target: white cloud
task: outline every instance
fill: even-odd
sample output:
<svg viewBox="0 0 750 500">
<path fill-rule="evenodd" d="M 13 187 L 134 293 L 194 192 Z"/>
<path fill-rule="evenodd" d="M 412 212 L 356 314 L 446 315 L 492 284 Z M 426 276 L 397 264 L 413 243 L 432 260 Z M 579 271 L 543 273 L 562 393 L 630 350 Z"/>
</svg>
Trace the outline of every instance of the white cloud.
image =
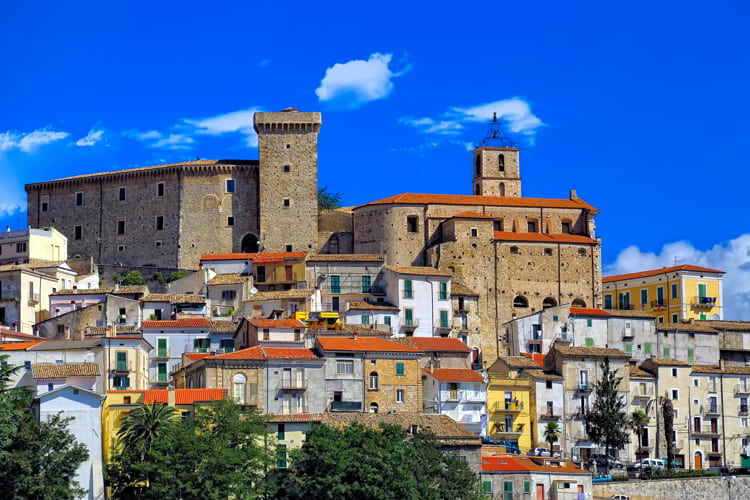
<svg viewBox="0 0 750 500">
<path fill-rule="evenodd" d="M 70 135 L 66 132 L 59 132 L 45 129 L 41 129 L 25 134 L 20 134 L 15 132 L 9 131 L 0 134 L 0 151 L 6 151 L 15 148 L 25 152 L 30 152 L 38 147 L 63 139 Z"/>
<path fill-rule="evenodd" d="M 148 145 L 151 148 L 157 148 L 173 150 L 190 149 L 195 141 L 192 137 L 184 134 L 171 134 L 163 137 L 157 141 Z"/>
<path fill-rule="evenodd" d="M 544 125 L 541 119 L 534 115 L 529 104 L 521 98 L 516 97 L 502 100 L 469 107 L 455 107 L 451 110 L 458 114 L 464 121 L 483 122 L 488 122 L 492 120 L 494 114 L 497 114 L 497 118 L 503 120 L 508 123 L 511 132 L 532 135 L 536 133 L 537 129 Z"/>
<path fill-rule="evenodd" d="M 659 253 L 643 252 L 636 246 L 629 247 L 620 252 L 615 262 L 604 267 L 604 276 L 672 266 L 676 264 L 691 264 L 721 270 L 727 273 L 724 277 L 724 319 L 750 320 L 750 232 L 724 243 L 719 243 L 706 250 L 699 250 L 685 240 L 664 245 Z"/>
<path fill-rule="evenodd" d="M 398 121 L 403 124 L 414 127 L 421 133 L 426 133 L 440 135 L 453 135 L 460 134 L 464 126 L 456 121 L 454 120 L 443 120 L 437 121 L 427 117 L 422 118 L 402 117 Z"/>
<path fill-rule="evenodd" d="M 320 102 L 330 102 L 346 109 L 355 109 L 368 102 L 387 98 L 395 87 L 391 79 L 404 75 L 413 67 L 407 64 L 401 71 L 395 72 L 390 69 L 389 65 L 392 59 L 392 54 L 372 53 L 367 60 L 352 60 L 345 63 L 337 63 L 327 69 L 320 85 L 315 91 Z"/>
<path fill-rule="evenodd" d="M 258 143 L 257 135 L 253 127 L 253 120 L 255 112 L 261 110 L 255 107 L 248 109 L 231 112 L 207 118 L 193 119 L 184 119 L 182 123 L 193 129 L 191 133 L 216 136 L 228 133 L 239 133 L 246 136 L 246 142 L 248 147 L 256 147 Z"/>
<path fill-rule="evenodd" d="M 86 136 L 75 142 L 76 146 L 93 146 L 98 142 L 103 139 L 104 131 L 105 130 L 92 128 Z"/>
</svg>

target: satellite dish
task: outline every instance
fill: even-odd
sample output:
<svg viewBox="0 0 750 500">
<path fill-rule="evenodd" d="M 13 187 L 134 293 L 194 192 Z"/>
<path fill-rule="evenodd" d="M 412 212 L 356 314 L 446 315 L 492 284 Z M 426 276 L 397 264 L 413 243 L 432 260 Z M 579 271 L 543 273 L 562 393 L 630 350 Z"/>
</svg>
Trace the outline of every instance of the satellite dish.
<svg viewBox="0 0 750 500">
<path fill-rule="evenodd" d="M 253 286 L 250 290 L 250 293 L 253 294 L 253 295 L 258 293 L 258 289 L 254 287 Z"/>
</svg>

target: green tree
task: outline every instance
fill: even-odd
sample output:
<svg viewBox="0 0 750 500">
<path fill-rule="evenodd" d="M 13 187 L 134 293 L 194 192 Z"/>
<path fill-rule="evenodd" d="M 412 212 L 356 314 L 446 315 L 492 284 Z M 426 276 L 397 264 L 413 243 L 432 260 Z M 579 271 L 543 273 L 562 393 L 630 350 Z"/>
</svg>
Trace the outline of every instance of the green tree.
<svg viewBox="0 0 750 500">
<path fill-rule="evenodd" d="M 138 270 L 132 270 L 127 273 L 122 280 L 121 283 L 124 286 L 136 286 L 145 285 L 146 282 L 142 272 Z"/>
<path fill-rule="evenodd" d="M 270 454 L 273 450 L 265 447 L 268 430 L 263 416 L 255 411 L 242 412 L 240 406 L 230 401 L 225 401 L 197 409 L 194 418 L 169 418 L 151 444 L 142 455 L 136 450 L 124 447 L 114 455 L 112 462 L 106 469 L 106 482 L 112 489 L 114 498 L 162 499 L 180 497 L 184 499 L 223 498 L 253 499 L 259 497 L 261 492 L 266 491 L 265 473 L 271 464 Z"/>
<path fill-rule="evenodd" d="M 150 405 L 141 405 L 131 412 L 124 420 L 118 434 L 118 438 L 124 449 L 146 453 L 150 451 L 155 441 L 162 437 L 177 415 L 176 408 L 154 403 Z"/>
<path fill-rule="evenodd" d="M 469 469 L 467 464 L 455 455 L 441 451 L 436 444 L 433 436 L 420 432 L 408 439 L 406 433 L 401 427 L 383 424 L 379 431 L 355 423 L 345 428 L 317 425 L 308 433 L 301 449 L 291 454 L 291 466 L 276 497 L 291 499 L 313 498 L 322 499 L 357 498 L 363 500 L 378 499 L 483 499 L 476 474 Z"/>
<path fill-rule="evenodd" d="M 186 271 L 177 271 L 170 274 L 166 282 L 170 282 L 175 281 L 191 274 L 190 272 Z"/>
<path fill-rule="evenodd" d="M 612 451 L 622 449 L 628 441 L 627 431 L 628 427 L 628 418 L 625 410 L 626 400 L 618 394 L 618 388 L 623 378 L 617 376 L 616 371 L 610 369 L 609 359 L 606 358 L 600 366 L 601 375 L 598 382 L 594 386 L 596 398 L 591 410 L 586 416 L 586 432 L 593 441 L 605 445 L 606 454 L 610 455 Z"/>
<path fill-rule="evenodd" d="M 163 285 L 164 283 L 165 285 L 166 281 L 164 275 L 161 271 L 157 271 L 153 273 L 152 273 L 150 278 L 151 280 Z"/>
<path fill-rule="evenodd" d="M 69 499 L 77 498 L 84 493 L 74 479 L 78 468 L 88 457 L 88 451 L 68 430 L 70 419 L 63 419 L 59 415 L 52 417 L 45 422 L 38 422 L 30 407 L 33 397 L 33 392 L 27 388 L 9 388 L 10 379 L 20 367 L 8 365 L 0 366 L 0 490 L 3 494 L 3 498 L 30 499 L 50 498 Z M 0 356 L 0 361 L 5 361 L 8 356 Z"/>
<path fill-rule="evenodd" d="M 630 426 L 636 433 L 638 437 L 638 449 L 641 449 L 642 438 L 644 431 L 650 423 L 650 418 L 642 409 L 637 409 L 631 413 L 630 418 Z"/>
<path fill-rule="evenodd" d="M 550 444 L 550 450 L 552 450 L 554 442 L 556 442 L 559 440 L 559 436 L 560 430 L 558 424 L 555 422 L 548 422 L 545 427 L 544 432 L 544 437 L 546 441 Z"/>
<path fill-rule="evenodd" d="M 325 186 L 318 189 L 318 204 L 319 212 L 336 209 L 341 207 L 341 201 L 343 197 L 343 194 L 339 192 L 330 192 L 328 186 Z"/>
</svg>

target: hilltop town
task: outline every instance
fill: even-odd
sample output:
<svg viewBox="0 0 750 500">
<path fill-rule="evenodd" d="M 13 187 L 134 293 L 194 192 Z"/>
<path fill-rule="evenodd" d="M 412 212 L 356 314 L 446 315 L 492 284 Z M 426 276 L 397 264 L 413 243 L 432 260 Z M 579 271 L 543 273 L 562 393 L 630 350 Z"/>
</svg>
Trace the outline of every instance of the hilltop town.
<svg viewBox="0 0 750 500">
<path fill-rule="evenodd" d="M 318 210 L 317 140 L 323 125 L 321 113 L 288 110 L 255 113 L 259 160 L 199 160 L 45 180 L 26 185 L 28 229 L 0 233 L 0 351 L 7 364 L 22 366 L 11 383 L 35 389 L 39 417 L 60 411 L 77 415 L 70 431 L 89 448 L 90 457 L 78 470 L 78 481 L 93 498 L 103 498 L 102 465 L 110 461 L 123 416 L 141 404 L 167 404 L 189 419 L 197 408 L 225 398 L 262 412 L 280 445 L 299 448 L 312 424 L 358 422 L 375 427 L 381 422 L 432 429 L 443 448 L 463 456 L 488 494 L 531 492 L 531 482 L 560 496 L 593 492 L 589 465 L 608 450 L 589 437 L 585 418 L 595 401 L 605 359 L 620 378 L 616 394 L 627 402 L 626 414 L 641 410 L 647 418 L 612 459 L 625 464 L 666 456 L 669 445 L 678 468 L 700 470 L 718 467 L 749 468 L 750 323 L 724 318 L 723 271 L 687 264 L 617 276 L 602 276 L 601 241 L 596 232 L 597 209 L 572 190 L 555 199 L 522 196 L 521 150 L 493 132 L 466 157 L 472 179 L 464 194 L 398 193 L 357 206 Z M 668 436 L 660 403 L 671 400 L 674 424 Z M 545 434 L 551 422 L 560 430 L 552 443 Z"/>
</svg>

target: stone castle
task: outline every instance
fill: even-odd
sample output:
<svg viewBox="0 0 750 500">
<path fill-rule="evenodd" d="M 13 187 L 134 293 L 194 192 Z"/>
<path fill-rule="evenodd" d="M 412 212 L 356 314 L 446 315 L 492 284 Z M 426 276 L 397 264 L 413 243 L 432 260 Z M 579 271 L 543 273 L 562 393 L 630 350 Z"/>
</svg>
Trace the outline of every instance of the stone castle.
<svg viewBox="0 0 750 500">
<path fill-rule="evenodd" d="M 431 266 L 451 271 L 455 280 L 479 295 L 480 343 L 486 359 L 494 359 L 503 343 L 506 321 L 546 307 L 569 303 L 585 307 L 601 307 L 600 240 L 596 237 L 595 208 L 577 197 L 574 191 L 565 199 L 522 198 L 519 148 L 479 146 L 472 152 L 472 195 L 401 194 L 350 209 L 332 211 L 319 217 L 317 207 L 317 137 L 322 123 L 320 113 L 288 111 L 255 114 L 254 125 L 259 141 L 259 160 L 203 160 L 72 177 L 26 185 L 29 227 L 53 226 L 68 237 L 69 256 L 92 256 L 98 263 L 195 269 L 202 254 L 254 251 L 383 254 L 389 266 Z"/>
</svg>

